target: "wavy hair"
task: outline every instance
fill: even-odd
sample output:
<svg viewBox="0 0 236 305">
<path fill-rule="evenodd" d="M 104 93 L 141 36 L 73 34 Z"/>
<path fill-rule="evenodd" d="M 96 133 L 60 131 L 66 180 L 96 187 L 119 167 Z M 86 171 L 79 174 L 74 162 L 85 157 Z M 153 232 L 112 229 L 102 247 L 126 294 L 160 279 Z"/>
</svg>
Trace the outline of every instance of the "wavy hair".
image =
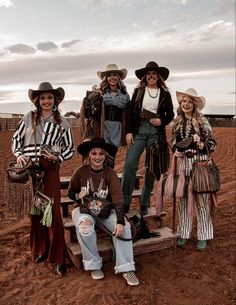
<svg viewBox="0 0 236 305">
<path fill-rule="evenodd" d="M 106 90 L 106 89 L 110 89 L 110 86 L 108 82 L 108 74 L 105 74 L 105 75 L 102 80 L 100 84 L 99 85 L 99 89 L 101 92 L 101 94 L 104 94 Z M 118 79 L 117 86 L 124 95 L 125 93 L 126 95 L 127 91 L 126 87 L 124 83 L 121 79 L 119 74 L 118 73 L 116 74 Z"/>
<path fill-rule="evenodd" d="M 199 136 L 200 133 L 200 126 L 204 125 L 203 124 L 203 114 L 199 111 L 198 111 L 193 99 L 192 97 L 192 102 L 194 106 L 193 108 L 192 119 L 192 124 L 195 131 Z M 182 101 L 181 99 L 179 107 L 177 109 L 177 116 L 173 121 L 173 132 L 178 132 L 186 119 L 185 114 L 181 108 L 181 105 Z"/>
</svg>

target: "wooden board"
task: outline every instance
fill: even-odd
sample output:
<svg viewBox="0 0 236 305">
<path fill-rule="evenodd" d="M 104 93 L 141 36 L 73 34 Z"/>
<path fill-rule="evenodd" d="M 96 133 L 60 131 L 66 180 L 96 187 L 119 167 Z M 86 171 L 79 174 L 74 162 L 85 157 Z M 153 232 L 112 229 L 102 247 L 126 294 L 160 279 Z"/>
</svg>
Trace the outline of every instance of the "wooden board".
<svg viewBox="0 0 236 305">
<path fill-rule="evenodd" d="M 178 235 L 172 233 L 171 229 L 167 227 L 164 227 L 157 230 L 161 235 L 160 237 L 139 240 L 133 244 L 134 248 L 134 255 L 139 255 L 151 252 L 176 246 L 176 242 Z M 81 249 L 78 242 L 75 242 L 67 244 L 68 252 L 69 256 L 76 267 L 80 268 L 83 265 L 81 264 L 82 258 Z M 103 258 L 104 262 L 112 260 L 112 255 L 113 255 L 110 238 L 98 239 L 98 249 L 100 254 Z"/>
</svg>

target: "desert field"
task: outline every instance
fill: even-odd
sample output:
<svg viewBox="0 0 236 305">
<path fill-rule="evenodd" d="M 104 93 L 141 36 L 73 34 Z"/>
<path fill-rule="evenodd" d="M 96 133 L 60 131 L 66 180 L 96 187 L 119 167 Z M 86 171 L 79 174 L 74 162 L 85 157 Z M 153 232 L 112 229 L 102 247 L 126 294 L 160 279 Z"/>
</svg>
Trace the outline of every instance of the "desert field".
<svg viewBox="0 0 236 305">
<path fill-rule="evenodd" d="M 104 263 L 105 280 L 95 281 L 90 277 L 90 273 L 75 268 L 71 261 L 67 261 L 68 270 L 64 277 L 59 278 L 51 265 L 46 263 L 36 265 L 32 260 L 29 247 L 29 232 L 30 222 L 28 218 L 18 221 L 7 208 L 7 204 L 3 196 L 4 178 L 6 167 L 13 159 L 10 149 L 12 131 L 0 132 L 0 150 L 1 154 L 0 163 L 0 183 L 1 187 L 0 200 L 0 305 L 142 305 L 233 305 L 236 301 L 236 233 L 235 189 L 236 185 L 235 172 L 235 160 L 236 128 L 213 128 L 218 145 L 213 156 L 221 171 L 222 181 L 221 190 L 218 194 L 218 207 L 214 216 L 214 240 L 209 243 L 205 252 L 196 251 L 196 225 L 195 221 L 192 238 L 186 245 L 185 249 L 172 248 L 138 256 L 135 257 L 137 275 L 140 280 L 140 287 L 129 287 L 121 276 L 114 274 L 114 262 Z M 76 167 L 82 162 L 76 152 L 74 157 L 61 166 L 61 175 L 71 175 Z M 167 214 L 164 220 L 164 224 L 171 227 L 172 205 L 171 200 L 165 200 L 165 210 Z M 125 149 L 121 147 L 116 162 L 116 170 L 122 172 L 124 160 Z M 80 140 L 78 127 L 73 129 L 76 148 Z M 155 206 L 158 185 L 156 181 L 151 205 Z M 144 156 L 142 156 L 139 171 L 140 175 L 144 173 Z"/>
</svg>

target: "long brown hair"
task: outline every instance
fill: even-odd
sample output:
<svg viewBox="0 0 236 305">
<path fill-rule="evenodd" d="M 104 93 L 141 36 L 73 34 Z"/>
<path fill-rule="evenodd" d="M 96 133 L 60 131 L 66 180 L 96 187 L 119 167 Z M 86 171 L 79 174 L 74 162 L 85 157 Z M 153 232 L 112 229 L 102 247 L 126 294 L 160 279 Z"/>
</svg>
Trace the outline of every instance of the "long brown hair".
<svg viewBox="0 0 236 305">
<path fill-rule="evenodd" d="M 158 77 L 157 84 L 158 88 L 164 87 L 163 88 L 167 90 L 168 90 L 168 88 L 164 80 L 160 74 L 156 72 Z M 138 85 L 138 87 L 145 88 L 147 85 L 146 74 L 146 72 L 140 81 Z"/>
<path fill-rule="evenodd" d="M 40 96 L 39 94 L 33 101 L 36 108 L 35 112 L 34 110 L 33 123 L 33 129 L 34 131 L 36 127 L 39 123 L 40 125 L 40 118 L 42 114 L 42 108 L 40 107 L 39 98 L 40 100 Z M 54 104 L 57 108 L 54 112 L 53 110 L 53 116 L 56 123 L 56 124 L 60 125 L 61 123 L 61 117 L 60 113 L 58 109 L 59 102 L 58 101 L 54 95 Z"/>
</svg>

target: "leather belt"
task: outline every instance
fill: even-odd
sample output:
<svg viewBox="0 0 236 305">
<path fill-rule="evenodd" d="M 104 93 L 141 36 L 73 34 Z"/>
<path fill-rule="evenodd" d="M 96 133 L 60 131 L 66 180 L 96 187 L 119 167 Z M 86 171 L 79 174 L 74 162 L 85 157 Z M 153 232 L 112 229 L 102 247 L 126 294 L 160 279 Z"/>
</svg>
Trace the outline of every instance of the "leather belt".
<svg viewBox="0 0 236 305">
<path fill-rule="evenodd" d="M 105 108 L 105 120 L 114 121 L 121 121 L 121 119 L 122 109 L 116 106 L 112 105 L 106 105 Z"/>
</svg>

